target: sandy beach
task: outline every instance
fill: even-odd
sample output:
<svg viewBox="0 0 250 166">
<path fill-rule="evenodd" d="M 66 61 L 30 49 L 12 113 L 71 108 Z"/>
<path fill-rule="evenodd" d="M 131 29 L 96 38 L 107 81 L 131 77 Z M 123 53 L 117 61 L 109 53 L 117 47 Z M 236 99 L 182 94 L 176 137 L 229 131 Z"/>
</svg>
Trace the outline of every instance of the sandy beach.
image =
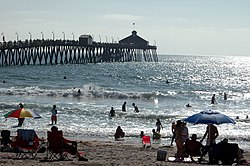
<svg viewBox="0 0 250 166">
<path fill-rule="evenodd" d="M 159 161 L 156 160 L 157 156 L 157 151 L 162 150 L 167 151 L 167 158 L 174 155 L 176 151 L 176 147 L 171 147 L 158 144 L 154 144 L 149 148 L 143 148 L 141 144 L 129 144 L 125 142 L 121 141 L 107 141 L 103 142 L 97 141 L 92 141 L 88 142 L 78 142 L 78 148 L 80 152 L 83 152 L 84 156 L 90 160 L 88 161 L 79 161 L 76 157 L 69 155 L 69 157 L 73 161 L 56 161 L 50 162 L 52 161 L 41 162 L 40 160 L 46 158 L 46 152 L 38 155 L 38 159 L 15 159 L 15 154 L 11 153 L 1 152 L 0 166 L 5 166 L 18 165 L 35 166 L 33 165 L 39 166 L 46 165 L 50 166 L 59 165 L 66 165 L 73 166 L 78 165 L 101 166 L 105 166 L 132 165 L 130 166 L 138 165 L 136 166 L 167 165 L 199 165 L 199 164 L 187 162 L 188 163 L 179 162 Z M 245 153 L 244 154 L 244 158 L 248 160 L 250 159 L 249 149 L 244 149 Z M 208 165 L 204 163 L 200 165 Z M 204 158 L 207 159 L 207 156 Z"/>
</svg>

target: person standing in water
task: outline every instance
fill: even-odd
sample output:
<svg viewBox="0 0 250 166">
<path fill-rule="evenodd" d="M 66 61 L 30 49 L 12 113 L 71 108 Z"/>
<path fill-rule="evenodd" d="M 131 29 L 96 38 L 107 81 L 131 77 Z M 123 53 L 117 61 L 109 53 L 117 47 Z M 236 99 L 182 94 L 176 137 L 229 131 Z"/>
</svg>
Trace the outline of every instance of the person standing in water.
<svg viewBox="0 0 250 166">
<path fill-rule="evenodd" d="M 132 103 L 132 105 L 134 108 L 134 112 L 139 113 L 139 109 L 138 108 L 135 104 L 136 103 Z"/>
<path fill-rule="evenodd" d="M 57 124 L 57 114 L 56 105 L 53 105 L 53 109 L 51 110 L 52 116 L 51 115 L 51 120 L 52 124 L 51 122 L 52 126 L 53 124 Z"/>
<path fill-rule="evenodd" d="M 160 130 L 164 128 L 163 127 L 160 121 L 160 119 L 157 119 L 156 126 L 156 132 L 160 133 Z"/>
<path fill-rule="evenodd" d="M 111 107 L 110 114 L 110 116 L 111 118 L 115 116 L 115 111 L 113 107 Z"/>
<path fill-rule="evenodd" d="M 227 93 L 224 92 L 224 100 L 227 100 Z"/>
<path fill-rule="evenodd" d="M 126 112 L 126 100 L 122 105 L 122 111 L 125 112 Z"/>
<path fill-rule="evenodd" d="M 211 104 L 215 104 L 215 100 L 216 102 L 215 98 L 215 94 L 214 93 L 211 99 Z"/>
</svg>

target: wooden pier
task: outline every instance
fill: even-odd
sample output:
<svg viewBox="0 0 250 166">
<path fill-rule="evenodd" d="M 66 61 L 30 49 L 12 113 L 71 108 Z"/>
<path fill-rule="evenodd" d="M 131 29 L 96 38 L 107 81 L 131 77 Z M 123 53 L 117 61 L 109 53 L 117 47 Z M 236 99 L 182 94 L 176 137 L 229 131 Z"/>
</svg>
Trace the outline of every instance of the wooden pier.
<svg viewBox="0 0 250 166">
<path fill-rule="evenodd" d="M 19 65 L 42 65 L 71 64 L 84 64 L 88 63 L 119 62 L 158 62 L 157 53 L 157 47 L 148 45 L 148 43 L 143 39 L 136 35 L 136 31 L 133 31 L 131 36 L 128 37 L 119 41 L 119 43 L 104 43 L 92 41 L 92 37 L 88 35 L 84 35 L 79 38 L 79 41 L 67 40 L 32 40 L 8 42 L 0 42 L 0 66 Z"/>
</svg>

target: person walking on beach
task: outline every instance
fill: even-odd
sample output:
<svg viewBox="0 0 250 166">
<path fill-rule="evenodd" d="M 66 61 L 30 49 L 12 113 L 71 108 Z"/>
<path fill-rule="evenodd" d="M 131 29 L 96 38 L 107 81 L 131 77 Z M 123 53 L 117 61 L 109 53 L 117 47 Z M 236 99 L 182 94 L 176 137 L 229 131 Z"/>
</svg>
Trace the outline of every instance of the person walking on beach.
<svg viewBox="0 0 250 166">
<path fill-rule="evenodd" d="M 211 99 L 211 104 L 215 104 L 215 100 L 216 102 L 215 98 L 215 94 L 214 93 Z"/>
<path fill-rule="evenodd" d="M 111 107 L 110 114 L 110 116 L 111 118 L 115 116 L 115 111 L 113 107 Z"/>
<path fill-rule="evenodd" d="M 156 132 L 160 133 L 160 130 L 164 128 L 163 127 L 160 121 L 160 119 L 157 119 L 156 124 Z"/>
<path fill-rule="evenodd" d="M 182 132 L 183 142 L 186 142 L 189 138 L 189 134 L 188 129 L 185 122 L 182 122 L 182 126 L 183 128 Z"/>
<path fill-rule="evenodd" d="M 125 112 L 126 112 L 126 103 L 127 105 L 126 100 L 122 105 L 122 111 Z"/>
<path fill-rule="evenodd" d="M 21 127 L 22 126 L 25 119 L 26 118 L 18 118 L 18 126 Z M 20 109 L 23 109 L 24 107 L 22 103 L 19 104 Z"/>
<path fill-rule="evenodd" d="M 52 115 L 51 116 L 51 124 L 54 125 L 52 124 L 57 124 L 57 114 L 56 105 L 53 105 L 53 107 L 51 111 Z"/>
<path fill-rule="evenodd" d="M 184 145 L 182 133 L 183 133 L 183 128 L 181 120 L 178 120 L 176 125 L 175 134 L 175 140 L 177 148 L 176 159 L 177 160 L 178 160 L 182 161 L 184 158 Z"/>
<path fill-rule="evenodd" d="M 139 113 L 139 109 L 138 108 L 135 104 L 136 103 L 132 103 L 132 105 L 134 108 L 134 112 Z"/>
<path fill-rule="evenodd" d="M 169 145 L 173 146 L 173 143 L 175 139 L 175 132 L 176 126 L 175 122 L 172 122 L 171 131 L 172 131 L 172 135 L 171 144 Z"/>
</svg>

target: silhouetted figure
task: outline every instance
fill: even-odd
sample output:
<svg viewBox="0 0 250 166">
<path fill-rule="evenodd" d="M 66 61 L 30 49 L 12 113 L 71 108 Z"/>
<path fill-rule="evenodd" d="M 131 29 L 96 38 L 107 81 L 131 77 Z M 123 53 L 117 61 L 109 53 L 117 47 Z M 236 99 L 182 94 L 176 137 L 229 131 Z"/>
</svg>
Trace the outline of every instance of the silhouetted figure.
<svg viewBox="0 0 250 166">
<path fill-rule="evenodd" d="M 215 98 L 215 94 L 214 93 L 211 99 L 211 104 L 215 104 L 215 100 L 216 102 Z"/>
<path fill-rule="evenodd" d="M 121 128 L 119 125 L 116 130 L 115 136 L 114 134 L 115 140 L 116 140 L 120 138 L 122 138 L 126 135 L 125 134 Z"/>
<path fill-rule="evenodd" d="M 136 103 L 132 103 L 132 105 L 134 108 L 134 112 L 139 113 L 139 109 L 138 108 L 135 104 Z"/>
<path fill-rule="evenodd" d="M 185 106 L 188 107 L 192 107 L 189 103 Z"/>
<path fill-rule="evenodd" d="M 111 107 L 110 114 L 110 116 L 111 118 L 115 116 L 115 111 L 113 107 Z"/>
<path fill-rule="evenodd" d="M 126 100 L 122 105 L 122 111 L 125 112 L 126 112 Z"/>
<path fill-rule="evenodd" d="M 156 132 L 160 133 L 160 130 L 164 128 L 163 127 L 160 121 L 160 119 L 157 119 L 156 126 Z"/>
<path fill-rule="evenodd" d="M 224 93 L 224 100 L 227 100 L 227 93 Z"/>
<path fill-rule="evenodd" d="M 173 146 L 173 143 L 175 139 L 175 132 L 176 126 L 175 122 L 172 122 L 172 124 L 171 129 L 172 133 L 171 146 Z"/>
</svg>

